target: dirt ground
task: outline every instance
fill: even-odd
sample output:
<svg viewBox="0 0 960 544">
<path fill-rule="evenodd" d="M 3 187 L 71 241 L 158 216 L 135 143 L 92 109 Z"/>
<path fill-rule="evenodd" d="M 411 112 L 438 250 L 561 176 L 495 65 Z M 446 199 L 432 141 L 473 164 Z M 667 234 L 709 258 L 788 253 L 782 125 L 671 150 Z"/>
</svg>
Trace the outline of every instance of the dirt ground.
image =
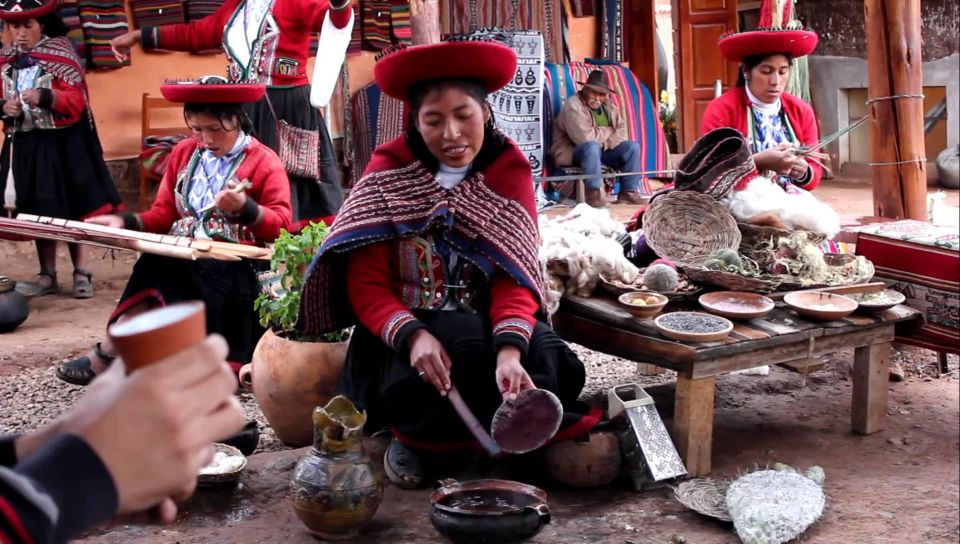
<svg viewBox="0 0 960 544">
<path fill-rule="evenodd" d="M 718 380 L 712 477 L 729 478 L 751 468 L 781 462 L 802 468 L 817 464 L 825 468 L 828 509 L 823 519 L 802 538 L 810 542 L 957 542 L 960 537 L 960 377 L 956 356 L 950 359 L 950 373 L 938 377 L 932 352 L 903 348 L 893 355 L 907 370 L 907 381 L 890 384 L 887 430 L 868 436 L 854 435 L 850 429 L 850 351 L 828 357 L 828 367 L 806 378 L 777 368 L 768 376 L 729 376 Z M 62 249 L 59 268 L 65 293 L 32 300 L 30 318 L 12 334 L 0 335 L 0 433 L 26 430 L 49 420 L 75 400 L 82 389 L 59 383 L 53 375 L 52 365 L 87 350 L 102 334 L 105 320 L 119 296 L 135 257 L 132 253 L 92 250 L 96 298 L 80 301 L 69 297 L 71 268 Z M 296 518 L 285 496 L 292 467 L 307 450 L 283 450 L 267 436 L 261 443 L 262 452 L 252 456 L 239 489 L 201 491 L 185 506 L 177 523 L 169 527 L 120 525 L 92 533 L 81 541 L 89 543 L 314 543 Z M 737 543 L 731 527 L 687 511 L 665 489 L 636 493 L 619 486 L 590 492 L 562 490 L 545 482 L 554 519 L 533 542 L 546 543 L 657 543 L 672 542 Z M 428 491 L 406 492 L 389 486 L 379 512 L 356 542 L 434 542 L 440 539 L 429 523 Z M 633 363 L 578 348 L 588 367 L 587 396 L 595 399 L 611 384 L 636 379 L 651 389 L 669 429 L 672 415 L 672 383 L 670 373 L 654 377 L 635 377 Z M 844 215 L 870 215 L 869 184 L 833 180 L 816 192 Z M 27 279 L 37 268 L 32 244 L 0 242 L 1 273 L 16 279 Z M 379 459 L 383 443 L 369 441 L 373 458 Z M 952 190 L 947 201 L 956 207 L 959 194 Z M 248 397 L 245 401 L 253 416 L 257 410 Z"/>
</svg>

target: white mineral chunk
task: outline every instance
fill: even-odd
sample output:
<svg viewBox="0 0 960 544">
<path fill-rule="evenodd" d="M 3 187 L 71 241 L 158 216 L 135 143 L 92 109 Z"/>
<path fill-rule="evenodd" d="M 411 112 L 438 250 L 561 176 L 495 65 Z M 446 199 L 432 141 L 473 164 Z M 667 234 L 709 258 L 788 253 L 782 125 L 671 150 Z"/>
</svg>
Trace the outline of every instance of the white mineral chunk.
<svg viewBox="0 0 960 544">
<path fill-rule="evenodd" d="M 217 452 L 212 462 L 200 470 L 200 475 L 207 475 L 226 474 L 236 472 L 242 465 L 244 461 L 244 456 L 232 456 L 223 452 Z"/>
<path fill-rule="evenodd" d="M 726 495 L 726 504 L 738 535 L 745 544 L 781 544 L 797 538 L 822 515 L 825 505 L 825 495 L 821 487 L 812 480 L 794 471 L 762 470 L 738 478 L 730 486 Z"/>
</svg>

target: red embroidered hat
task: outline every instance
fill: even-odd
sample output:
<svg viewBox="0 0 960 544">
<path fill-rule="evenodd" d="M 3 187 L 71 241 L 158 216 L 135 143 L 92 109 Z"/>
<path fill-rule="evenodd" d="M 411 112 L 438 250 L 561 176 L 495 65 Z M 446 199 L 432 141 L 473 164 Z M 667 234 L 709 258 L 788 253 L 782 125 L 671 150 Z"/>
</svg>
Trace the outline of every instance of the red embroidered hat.
<svg viewBox="0 0 960 544">
<path fill-rule="evenodd" d="M 814 32 L 802 29 L 802 24 L 796 20 L 792 20 L 792 0 L 762 0 L 760 17 L 757 30 L 751 31 L 725 34 L 720 39 L 718 45 L 722 55 L 730 61 L 739 62 L 748 56 L 765 55 L 780 53 L 788 54 L 793 58 L 805 56 L 813 52 L 818 43 L 818 35 Z"/>
<path fill-rule="evenodd" d="M 241 103 L 256 102 L 264 96 L 267 86 L 260 84 L 230 84 L 227 79 L 220 76 L 202 76 L 196 80 L 174 81 L 167 81 L 161 85 L 161 93 L 168 101 L 183 103 Z"/>
<path fill-rule="evenodd" d="M 54 11 L 57 5 L 57 0 L 2 0 L 0 3 L 0 20 L 7 21 L 21 21 L 29 19 L 37 19 Z"/>
<path fill-rule="evenodd" d="M 460 41 L 447 41 L 435 44 L 400 47 L 387 52 L 377 60 L 374 69 L 375 80 L 383 92 L 394 98 L 406 101 L 411 88 L 417 84 L 432 81 L 467 79 L 476 79 L 484 82 L 488 93 L 499 90 L 512 80 L 516 73 L 517 59 L 516 54 L 510 47 L 494 41 L 464 40 Z"/>
</svg>

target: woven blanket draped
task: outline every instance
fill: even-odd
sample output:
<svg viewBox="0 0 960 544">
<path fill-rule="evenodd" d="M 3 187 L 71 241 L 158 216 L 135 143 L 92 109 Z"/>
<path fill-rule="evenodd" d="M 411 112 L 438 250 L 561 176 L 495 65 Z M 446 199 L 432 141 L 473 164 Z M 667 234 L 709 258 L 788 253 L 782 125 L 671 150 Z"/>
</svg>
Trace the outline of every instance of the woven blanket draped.
<svg viewBox="0 0 960 544">
<path fill-rule="evenodd" d="M 160 26 L 171 24 L 183 23 L 185 20 L 185 14 L 182 0 L 130 0 L 131 5 L 134 28 L 139 28 L 146 25 L 153 26 Z"/>
<path fill-rule="evenodd" d="M 87 65 L 87 54 L 82 25 L 79 16 L 79 7 L 75 4 L 63 4 L 59 9 L 59 13 L 67 28 L 68 28 L 67 35 L 73 45 L 82 67 L 85 69 Z"/>
<path fill-rule="evenodd" d="M 544 120 L 546 126 L 552 126 L 552 120 L 560 111 L 564 102 L 579 90 L 578 81 L 585 81 L 590 72 L 598 69 L 604 72 L 608 84 L 614 92 L 610 98 L 611 103 L 617 107 L 627 122 L 628 138 L 639 143 L 641 152 L 640 168 L 645 171 L 667 169 L 667 145 L 653 97 L 645 85 L 637 79 L 629 69 L 621 65 L 594 59 L 587 59 L 585 63 L 576 62 L 566 65 L 546 64 Z M 640 193 L 651 194 L 649 183 L 645 177 L 641 177 Z M 549 150 L 552 132 L 547 130 L 544 145 Z M 561 174 L 560 170 L 549 165 L 548 170 L 551 174 Z M 561 188 L 561 193 L 572 184 L 568 183 Z"/>
<path fill-rule="evenodd" d="M 80 18 L 88 51 L 90 66 L 105 69 L 111 69 L 129 65 L 129 59 L 121 61 L 114 56 L 109 43 L 113 38 L 128 32 L 126 11 L 122 0 L 79 0 L 78 5 Z"/>
<path fill-rule="evenodd" d="M 534 177 L 540 176 L 543 168 L 544 154 L 542 127 L 543 75 L 544 57 L 542 35 L 536 31 L 504 31 L 497 29 L 484 29 L 472 33 L 477 37 L 500 35 L 517 54 L 518 60 L 517 72 L 513 80 L 505 87 L 489 96 L 497 127 L 511 138 L 528 159 Z"/>
<path fill-rule="evenodd" d="M 465 178 L 454 190 L 443 189 L 430 172 L 414 157 L 402 136 L 379 148 L 369 170 L 351 191 L 308 271 L 304 282 L 297 328 L 303 334 L 314 335 L 352 325 L 355 321 L 346 292 L 347 255 L 352 250 L 366 245 L 431 232 L 443 237 L 459 254 L 474 264 L 489 277 L 497 270 L 504 272 L 542 299 L 542 282 L 538 258 L 538 238 L 532 190 L 512 183 L 527 168 L 524 158 L 514 149 L 508 149 L 482 172 Z M 444 228 L 433 230 L 438 224 Z"/>
<path fill-rule="evenodd" d="M 451 0 L 441 3 L 440 28 L 442 34 L 467 34 L 483 28 L 497 27 L 509 30 L 538 30 L 543 36 L 545 61 L 551 62 L 565 63 L 566 55 L 563 6 L 561 0 Z"/>
<path fill-rule="evenodd" d="M 624 8 L 623 0 L 600 0 L 600 17 L 598 22 L 600 27 L 600 55 L 602 59 L 620 62 L 626 62 L 627 36 L 627 12 Z"/>
<path fill-rule="evenodd" d="M 403 103 L 382 93 L 379 87 L 374 83 L 369 83 L 354 94 L 348 106 L 351 110 L 351 123 L 344 128 L 351 133 L 353 141 L 353 155 L 347 158 L 347 165 L 350 170 L 350 186 L 355 185 L 360 179 L 376 147 L 392 140 L 404 132 L 406 115 Z"/>
<path fill-rule="evenodd" d="M 82 85 L 84 78 L 83 68 L 70 41 L 65 37 L 44 39 L 28 52 L 22 54 L 17 48 L 10 46 L 4 47 L 0 52 L 0 69 L 10 63 L 21 62 L 27 65 L 39 65 L 43 71 L 72 85 Z"/>
</svg>

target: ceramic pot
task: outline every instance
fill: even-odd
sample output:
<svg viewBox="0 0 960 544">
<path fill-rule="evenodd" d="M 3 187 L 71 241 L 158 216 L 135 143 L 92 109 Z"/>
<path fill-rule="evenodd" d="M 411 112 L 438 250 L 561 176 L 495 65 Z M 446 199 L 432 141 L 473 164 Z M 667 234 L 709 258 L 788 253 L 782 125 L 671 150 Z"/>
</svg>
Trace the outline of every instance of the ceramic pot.
<svg viewBox="0 0 960 544">
<path fill-rule="evenodd" d="M 14 290 L 15 283 L 5 276 L 0 276 L 0 333 L 12 332 L 21 324 L 26 320 L 29 314 L 29 309 L 25 297 Z"/>
<path fill-rule="evenodd" d="M 559 442 L 544 449 L 544 461 L 548 474 L 559 483 L 574 488 L 581 489 L 603 487 L 613 482 L 621 472 L 622 462 L 619 440 L 613 431 L 593 431 L 580 438 Z"/>
<path fill-rule="evenodd" d="M 337 384 L 345 362 L 348 343 L 296 342 L 277 335 L 269 329 L 261 338 L 253 353 L 251 363 L 241 368 L 239 375 L 241 383 L 252 391 L 265 417 L 281 442 L 290 447 L 301 447 L 309 445 L 313 441 L 314 427 L 310 417 L 315 407 L 324 405 L 336 394 Z"/>
<path fill-rule="evenodd" d="M 125 368 L 128 373 L 186 350 L 201 343 L 207 337 L 205 305 L 202 301 L 192 301 L 169 305 L 140 314 L 130 319 L 118 322 L 108 327 L 107 333 L 118 355 L 123 358 Z"/>
<path fill-rule="evenodd" d="M 450 541 L 459 544 L 504 544 L 522 542 L 531 538 L 552 518 L 546 503 L 546 493 L 538 488 L 517 482 L 491 479 L 464 482 L 448 479 L 439 482 L 431 497 L 433 509 L 429 517 L 435 528 Z"/>
<path fill-rule="evenodd" d="M 378 473 L 363 447 L 362 436 L 367 414 L 359 412 L 346 397 L 336 396 L 323 407 L 317 407 L 313 413 L 314 433 L 314 446 L 296 466 L 290 485 L 293 508 L 299 518 L 313 535 L 326 540 L 344 540 L 356 536 L 361 526 L 373 517 L 382 499 L 383 489 Z"/>
</svg>

